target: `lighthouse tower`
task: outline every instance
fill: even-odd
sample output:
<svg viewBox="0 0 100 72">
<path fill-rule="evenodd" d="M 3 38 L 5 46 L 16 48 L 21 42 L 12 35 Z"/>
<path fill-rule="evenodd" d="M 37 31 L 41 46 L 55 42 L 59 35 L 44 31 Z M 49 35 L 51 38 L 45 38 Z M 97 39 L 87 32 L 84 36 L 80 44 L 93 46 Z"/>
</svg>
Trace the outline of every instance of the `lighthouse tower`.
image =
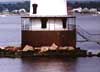
<svg viewBox="0 0 100 72">
<path fill-rule="evenodd" d="M 67 0 L 52 0 L 54 1 L 50 0 L 31 0 L 30 9 L 30 15 L 33 16 L 31 15 L 45 16 L 63 16 L 67 15 L 67 9 L 66 6 L 67 8 L 66 1 Z"/>
<path fill-rule="evenodd" d="M 57 45 L 62 47 L 67 46 L 71 46 L 75 47 L 76 45 L 76 39 L 75 22 L 75 17 L 73 16 L 68 16 L 67 11 L 67 1 L 65 0 L 31 0 L 30 3 L 30 11 L 29 16 L 25 16 L 21 17 L 22 19 L 22 46 L 25 46 L 26 44 L 31 45 L 34 47 L 47 46 L 49 46 L 53 44 L 54 42 Z"/>
</svg>

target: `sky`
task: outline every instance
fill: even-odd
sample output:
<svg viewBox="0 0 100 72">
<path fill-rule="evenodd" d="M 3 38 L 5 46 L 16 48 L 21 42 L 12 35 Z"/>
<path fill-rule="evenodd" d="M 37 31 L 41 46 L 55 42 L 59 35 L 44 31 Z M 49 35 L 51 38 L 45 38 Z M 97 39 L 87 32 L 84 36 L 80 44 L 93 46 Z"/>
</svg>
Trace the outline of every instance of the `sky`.
<svg viewBox="0 0 100 72">
<path fill-rule="evenodd" d="M 0 0 L 0 2 L 9 2 L 20 1 L 30 1 L 28 0 Z M 100 0 L 67 0 L 70 1 L 100 1 Z"/>
</svg>

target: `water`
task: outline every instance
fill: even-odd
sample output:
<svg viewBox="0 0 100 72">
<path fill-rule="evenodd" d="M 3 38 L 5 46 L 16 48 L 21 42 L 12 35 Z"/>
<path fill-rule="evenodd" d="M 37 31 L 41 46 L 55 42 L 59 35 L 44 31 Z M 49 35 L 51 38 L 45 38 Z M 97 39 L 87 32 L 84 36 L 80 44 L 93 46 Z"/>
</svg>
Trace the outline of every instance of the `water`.
<svg viewBox="0 0 100 72">
<path fill-rule="evenodd" d="M 21 42 L 21 21 L 20 16 L 15 16 L 17 15 L 13 16 L 3 16 L 5 17 L 1 16 L 0 17 L 0 46 L 10 46 L 8 45 L 12 46 L 10 45 L 15 46 L 20 46 Z"/>
<path fill-rule="evenodd" d="M 93 35 L 90 36 L 95 39 L 96 41 L 97 39 L 99 43 L 100 41 L 100 15 L 96 16 L 90 15 L 77 15 L 76 23 L 78 26 L 79 24 L 81 28 L 82 28 L 91 34 L 95 34 Z M 79 47 L 83 49 L 88 50 L 90 52 L 96 53 L 100 52 L 100 44 L 98 44 L 95 42 L 77 42 L 77 47 Z M 84 39 L 77 34 L 77 40 L 84 40 Z"/>
<path fill-rule="evenodd" d="M 91 58 L 87 57 L 83 57 L 83 58 L 72 59 L 58 58 L 29 58 L 25 59 L 21 58 L 23 59 L 17 58 L 0 58 L 0 72 L 2 71 L 3 72 L 100 72 L 100 58 L 96 57 L 89 57 Z M 21 44 L 21 25 L 20 16 L 5 16 L 7 17 L 3 16 L 5 17 L 0 17 L 0 46 L 4 46 L 13 45 L 17 46 Z M 79 25 L 84 29 L 90 33 L 93 34 L 100 34 L 100 23 L 99 25 L 100 21 L 100 16 L 89 16 L 91 15 L 82 16 L 78 15 L 77 18 L 77 25 Z M 77 47 L 81 47 L 83 49 L 87 49 L 85 50 L 91 51 L 95 53 L 99 51 L 100 49 L 100 45 L 99 45 L 95 42 L 78 42 L 77 45 Z M 83 38 L 78 35 L 77 34 L 77 39 L 79 40 L 83 40 Z M 95 36 L 96 39 L 99 39 L 100 36 Z"/>
<path fill-rule="evenodd" d="M 100 72 L 100 58 L 94 57 L 90 58 L 84 58 L 70 59 L 66 59 L 60 58 L 62 59 L 58 58 L 49 58 L 51 59 L 47 58 L 33 58 L 29 59 L 31 58 L 24 59 L 20 59 L 14 58 L 16 59 L 6 58 L 0 58 L 0 71 L 5 72 Z"/>
</svg>

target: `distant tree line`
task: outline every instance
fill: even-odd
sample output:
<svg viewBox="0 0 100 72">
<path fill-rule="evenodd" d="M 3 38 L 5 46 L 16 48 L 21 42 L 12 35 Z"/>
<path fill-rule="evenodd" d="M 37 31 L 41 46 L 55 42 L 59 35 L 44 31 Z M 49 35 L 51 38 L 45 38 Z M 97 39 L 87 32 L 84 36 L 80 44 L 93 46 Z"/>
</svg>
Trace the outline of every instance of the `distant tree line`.
<svg viewBox="0 0 100 72">
<path fill-rule="evenodd" d="M 68 6 L 74 8 L 82 7 L 83 8 L 98 8 L 96 9 L 100 11 L 100 1 L 76 1 L 74 2 L 68 1 Z"/>
<path fill-rule="evenodd" d="M 9 3 L 0 3 L 0 12 L 1 12 L 6 9 L 10 10 L 8 11 L 10 12 L 14 10 L 18 10 L 22 8 L 26 9 L 27 12 L 29 12 L 30 6 L 30 1 L 25 1 L 23 2 Z M 85 7 L 90 8 L 97 8 L 100 12 L 100 1 L 78 1 L 72 2 L 74 1 L 68 1 L 68 6 L 74 8 L 82 7 L 83 8 L 87 8 Z"/>
<path fill-rule="evenodd" d="M 30 3 L 29 1 L 24 1 L 26 2 L 22 2 L 10 3 L 0 3 L 0 12 L 1 12 L 6 9 L 10 10 L 8 11 L 10 12 L 14 10 L 18 10 L 22 8 L 26 9 L 27 13 L 28 11 L 29 13 Z"/>
</svg>

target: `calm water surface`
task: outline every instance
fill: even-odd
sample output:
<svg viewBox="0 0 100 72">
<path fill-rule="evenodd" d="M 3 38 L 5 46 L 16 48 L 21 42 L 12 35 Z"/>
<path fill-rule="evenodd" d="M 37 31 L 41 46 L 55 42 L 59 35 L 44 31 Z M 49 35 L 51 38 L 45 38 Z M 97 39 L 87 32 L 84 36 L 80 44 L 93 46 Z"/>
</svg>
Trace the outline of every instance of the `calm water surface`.
<svg viewBox="0 0 100 72">
<path fill-rule="evenodd" d="M 0 16 L 0 46 L 10 46 L 8 45 L 12 46 L 10 45 L 16 46 L 20 46 L 21 42 L 21 20 L 20 16 L 15 15 L 13 16 L 3 16 L 5 17 Z"/>
<path fill-rule="evenodd" d="M 91 34 L 95 34 L 94 35 L 90 35 L 90 37 L 96 39 L 94 40 L 98 40 L 99 43 L 100 41 L 100 15 L 96 16 L 90 15 L 77 15 L 76 18 L 76 25 L 78 25 L 83 29 L 89 33 Z M 77 47 L 79 47 L 83 49 L 88 50 L 90 52 L 96 53 L 100 52 L 100 44 L 95 43 L 97 42 L 91 41 L 92 42 L 88 41 L 90 42 L 77 42 Z M 84 40 L 84 39 L 77 34 L 77 40 Z"/>
<path fill-rule="evenodd" d="M 61 58 L 63 59 L 57 58 L 32 58 L 30 59 L 31 58 L 25 59 L 16 59 L 4 58 L 0 58 L 0 72 L 2 71 L 3 72 L 100 72 L 100 58 L 94 57 L 92 58 L 86 58 L 70 59 L 65 59 Z"/>
</svg>

